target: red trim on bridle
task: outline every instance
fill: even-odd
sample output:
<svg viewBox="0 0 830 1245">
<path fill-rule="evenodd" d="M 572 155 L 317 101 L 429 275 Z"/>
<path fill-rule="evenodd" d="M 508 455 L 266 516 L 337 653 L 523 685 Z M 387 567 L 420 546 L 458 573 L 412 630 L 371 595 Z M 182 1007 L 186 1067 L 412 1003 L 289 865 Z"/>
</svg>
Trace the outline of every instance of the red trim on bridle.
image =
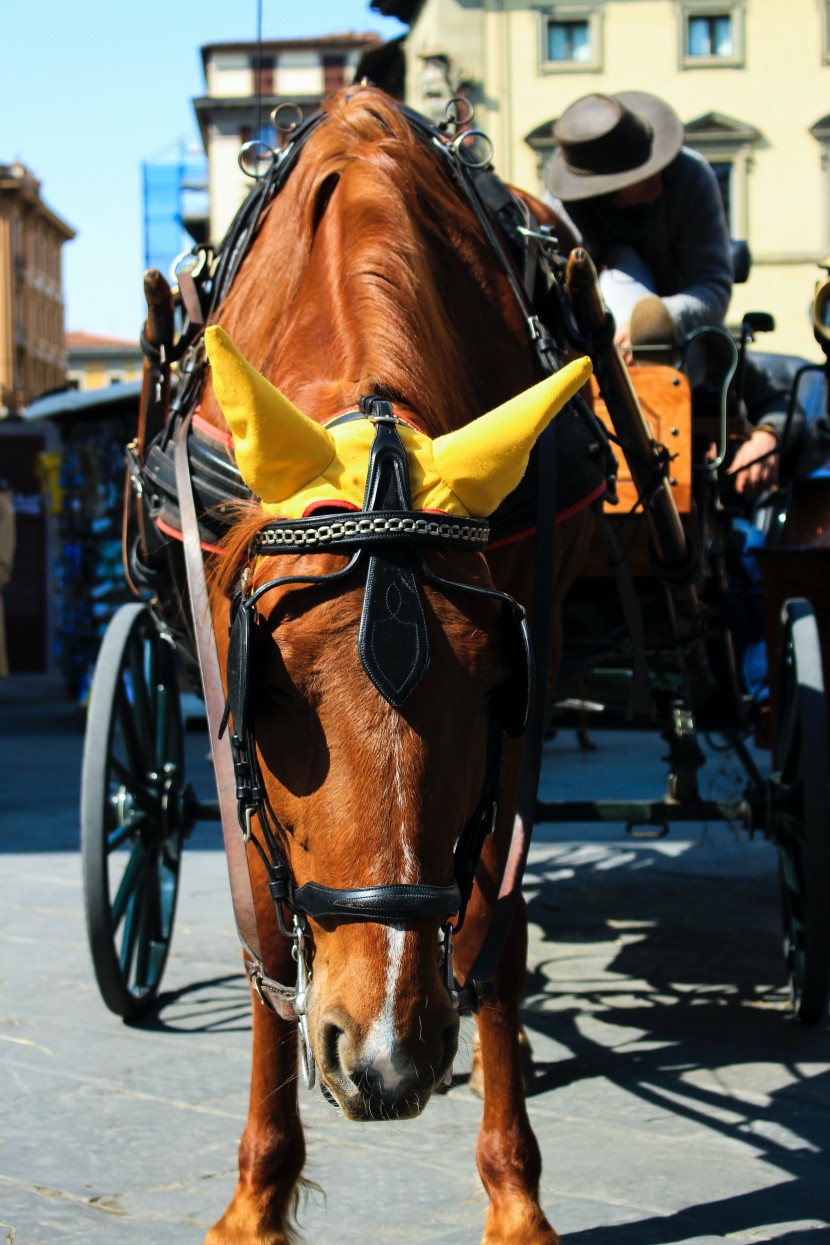
<svg viewBox="0 0 830 1245">
<path fill-rule="evenodd" d="M 607 482 L 603 480 L 600 485 L 573 505 L 557 514 L 556 519 L 557 524 L 579 512 L 605 494 L 607 487 Z M 539 528 L 535 525 L 509 536 L 490 542 L 487 546 L 485 552 L 489 552 L 529 538 L 536 535 Z"/>
</svg>

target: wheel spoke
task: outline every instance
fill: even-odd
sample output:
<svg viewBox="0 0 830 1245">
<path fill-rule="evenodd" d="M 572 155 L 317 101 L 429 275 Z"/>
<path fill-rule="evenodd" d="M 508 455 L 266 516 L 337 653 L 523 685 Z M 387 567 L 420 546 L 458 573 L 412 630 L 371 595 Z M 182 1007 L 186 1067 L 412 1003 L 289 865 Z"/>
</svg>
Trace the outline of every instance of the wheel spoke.
<svg viewBox="0 0 830 1245">
<path fill-rule="evenodd" d="M 155 868 L 151 859 L 145 872 L 146 883 L 142 895 L 143 900 L 137 925 L 134 978 L 136 986 L 146 988 L 152 985 L 152 979 L 149 975 L 151 960 L 151 948 L 157 929 L 158 895 L 158 881 Z"/>
<path fill-rule="evenodd" d="M 133 837 L 147 819 L 146 811 L 139 809 L 133 809 L 124 821 L 117 826 L 107 837 L 107 852 L 111 853 L 123 845 L 128 839 Z"/>
<path fill-rule="evenodd" d="M 124 743 L 127 756 L 127 761 L 135 775 L 143 774 L 147 771 L 149 759 L 143 750 L 137 729 L 134 708 L 128 694 L 125 679 L 120 678 L 116 688 L 116 707 L 117 717 Z"/>
<path fill-rule="evenodd" d="M 120 966 L 125 983 L 129 983 L 132 965 L 145 899 L 145 893 L 143 887 L 131 895 L 127 907 L 123 938 L 120 955 Z"/>
<path fill-rule="evenodd" d="M 113 929 L 117 928 L 124 916 L 127 906 L 141 881 L 142 875 L 146 864 L 147 852 L 143 839 L 137 838 L 135 842 L 112 905 L 112 917 Z"/>
<path fill-rule="evenodd" d="M 160 907 L 160 927 L 165 937 L 169 937 L 172 926 L 178 881 L 178 868 L 179 864 L 178 853 L 180 845 L 180 836 L 177 836 L 175 844 L 176 854 L 175 863 L 171 865 L 166 864 L 163 858 L 160 863 L 160 889 L 159 893 Z"/>
<path fill-rule="evenodd" d="M 123 787 L 134 797 L 139 797 L 144 789 L 144 785 L 139 771 L 130 771 L 118 758 L 113 756 L 110 760 L 110 767 L 115 780 L 115 785 Z"/>
<path fill-rule="evenodd" d="M 133 685 L 133 701 L 136 725 L 143 748 L 143 753 L 149 764 L 154 760 L 153 729 L 154 725 L 150 700 L 154 679 L 155 655 L 153 645 L 143 639 L 131 648 L 129 656 Z"/>
</svg>

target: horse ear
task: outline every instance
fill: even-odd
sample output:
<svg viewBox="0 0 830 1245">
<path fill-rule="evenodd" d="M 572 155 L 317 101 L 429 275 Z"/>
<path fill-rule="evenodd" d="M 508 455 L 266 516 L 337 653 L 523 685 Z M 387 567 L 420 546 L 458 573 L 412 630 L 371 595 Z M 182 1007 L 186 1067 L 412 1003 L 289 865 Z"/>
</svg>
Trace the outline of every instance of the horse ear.
<svg viewBox="0 0 830 1245">
<path fill-rule="evenodd" d="M 285 396 L 250 365 L 221 327 L 214 325 L 205 330 L 205 344 L 211 366 L 214 392 L 233 436 L 237 465 L 246 484 L 265 503 L 276 504 L 294 495 L 328 468 L 335 455 L 335 442 L 328 432 L 297 409 Z"/>
<path fill-rule="evenodd" d="M 437 472 L 471 515 L 485 517 L 492 513 L 506 496 L 518 485 L 526 470 L 533 445 L 552 419 L 585 383 L 592 372 L 591 360 L 586 357 L 574 361 L 554 374 L 465 426 L 433 441 L 433 460 Z"/>
</svg>

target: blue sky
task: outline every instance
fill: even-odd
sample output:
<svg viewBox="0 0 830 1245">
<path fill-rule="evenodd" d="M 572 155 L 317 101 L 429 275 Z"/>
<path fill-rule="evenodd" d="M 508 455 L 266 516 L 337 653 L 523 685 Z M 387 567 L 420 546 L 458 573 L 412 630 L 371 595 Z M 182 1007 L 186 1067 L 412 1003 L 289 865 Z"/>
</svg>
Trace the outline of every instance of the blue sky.
<svg viewBox="0 0 830 1245">
<path fill-rule="evenodd" d="M 0 44 L 4 52 L 0 83 L 0 164 L 20 159 L 40 178 L 42 198 L 79 233 L 63 250 L 67 329 L 135 339 L 142 320 L 143 241 L 141 163 L 181 140 L 199 139 L 190 99 L 205 92 L 199 48 L 206 43 L 257 37 L 257 0 L 71 0 L 0 0 Z M 369 0 L 263 0 L 263 36 L 276 38 L 373 29 L 388 39 L 404 32 L 403 25 L 369 11 Z"/>
</svg>

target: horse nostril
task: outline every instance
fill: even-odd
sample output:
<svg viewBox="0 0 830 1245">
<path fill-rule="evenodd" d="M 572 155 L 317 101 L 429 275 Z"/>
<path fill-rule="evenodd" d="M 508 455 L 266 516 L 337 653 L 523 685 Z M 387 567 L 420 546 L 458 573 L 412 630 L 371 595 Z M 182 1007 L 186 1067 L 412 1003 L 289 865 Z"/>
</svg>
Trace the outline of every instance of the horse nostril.
<svg viewBox="0 0 830 1245">
<path fill-rule="evenodd" d="M 324 1069 L 330 1073 L 342 1073 L 343 1069 L 339 1048 L 340 1040 L 344 1035 L 344 1029 L 333 1021 L 324 1021 L 321 1026 L 319 1035 L 321 1062 Z"/>
</svg>

